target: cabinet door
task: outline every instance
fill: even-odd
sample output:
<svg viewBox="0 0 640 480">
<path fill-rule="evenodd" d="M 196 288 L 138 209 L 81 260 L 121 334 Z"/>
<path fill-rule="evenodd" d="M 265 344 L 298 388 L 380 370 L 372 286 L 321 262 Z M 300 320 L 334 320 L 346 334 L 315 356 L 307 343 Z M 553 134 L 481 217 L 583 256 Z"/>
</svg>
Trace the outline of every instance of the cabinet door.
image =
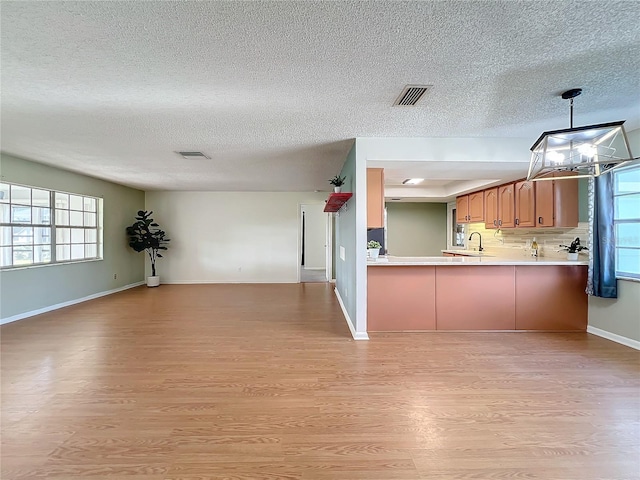
<svg viewBox="0 0 640 480">
<path fill-rule="evenodd" d="M 458 197 L 456 199 L 456 219 L 457 223 L 469 223 L 469 205 L 468 198 L 469 200 L 468 194 L 464 196 Z"/>
<path fill-rule="evenodd" d="M 498 191 L 497 187 L 492 189 L 485 190 L 484 195 L 485 217 L 485 228 L 489 229 L 493 229 L 498 228 Z"/>
<path fill-rule="evenodd" d="M 554 226 L 554 192 L 555 190 L 554 185 L 555 181 L 539 181 L 537 186 L 535 195 L 536 199 L 536 225 L 539 227 L 550 227 Z"/>
<path fill-rule="evenodd" d="M 526 182 L 519 182 L 515 184 L 515 206 L 516 216 L 515 221 L 516 227 L 536 227 L 535 206 L 535 186 L 534 182 Z"/>
<path fill-rule="evenodd" d="M 483 192 L 478 192 L 469 194 L 469 202 L 468 200 L 469 210 L 468 214 L 470 222 L 484 222 L 484 196 Z"/>
<path fill-rule="evenodd" d="M 567 179 L 552 181 L 554 191 L 553 195 L 554 205 L 553 203 L 554 213 L 554 226 L 559 227 L 577 227 L 579 219 L 579 190 L 578 179 Z"/>
<path fill-rule="evenodd" d="M 513 228 L 515 225 L 515 211 L 514 188 L 514 184 L 509 184 L 498 187 L 498 226 L 502 228 Z"/>
<path fill-rule="evenodd" d="M 382 228 L 384 225 L 383 210 L 384 212 L 384 169 L 380 168 L 367 168 L 367 228 Z"/>
</svg>

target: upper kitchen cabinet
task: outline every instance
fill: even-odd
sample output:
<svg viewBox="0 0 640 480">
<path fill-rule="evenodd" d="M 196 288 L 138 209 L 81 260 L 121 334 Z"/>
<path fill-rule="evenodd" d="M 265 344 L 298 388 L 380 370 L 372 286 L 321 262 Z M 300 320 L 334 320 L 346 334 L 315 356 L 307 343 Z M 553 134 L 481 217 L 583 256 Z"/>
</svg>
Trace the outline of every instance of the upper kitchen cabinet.
<svg viewBox="0 0 640 480">
<path fill-rule="evenodd" d="M 522 181 L 515 184 L 514 190 L 515 196 L 515 226 L 519 228 L 526 227 L 536 227 L 536 222 L 535 214 L 536 208 L 535 202 L 536 200 L 535 195 L 536 187 L 535 182 L 527 181 Z"/>
<path fill-rule="evenodd" d="M 464 195 L 456 198 L 456 223 L 465 223 L 469 222 L 469 199 L 468 195 Z"/>
<path fill-rule="evenodd" d="M 367 228 L 382 228 L 384 225 L 384 169 L 380 168 L 367 168 Z"/>
<path fill-rule="evenodd" d="M 456 198 L 456 219 L 457 223 L 482 222 L 484 221 L 484 197 L 483 192 L 476 192 L 471 194 L 462 196 Z"/>
<path fill-rule="evenodd" d="M 506 184 L 498 187 L 498 227 L 503 228 L 511 228 L 515 227 L 515 203 L 514 184 Z"/>
<path fill-rule="evenodd" d="M 468 213 L 470 222 L 484 222 L 485 219 L 484 214 L 484 193 L 480 191 L 468 195 L 469 199 L 468 204 Z"/>
<path fill-rule="evenodd" d="M 485 221 L 485 228 L 489 229 L 498 228 L 498 188 L 484 190 Z"/>
<path fill-rule="evenodd" d="M 578 179 L 566 179 L 560 180 L 537 181 L 535 196 L 536 208 L 536 227 L 577 227 L 579 218 L 578 197 Z"/>
</svg>

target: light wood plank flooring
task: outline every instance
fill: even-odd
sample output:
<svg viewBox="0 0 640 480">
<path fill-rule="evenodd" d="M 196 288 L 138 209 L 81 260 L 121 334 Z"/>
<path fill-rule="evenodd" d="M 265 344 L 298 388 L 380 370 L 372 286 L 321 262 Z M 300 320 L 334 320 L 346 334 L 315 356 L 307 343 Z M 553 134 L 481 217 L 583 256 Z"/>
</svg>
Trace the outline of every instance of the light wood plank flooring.
<svg viewBox="0 0 640 480">
<path fill-rule="evenodd" d="M 475 333 L 377 334 L 368 342 L 352 342 L 330 284 L 283 285 L 165 285 L 157 289 L 137 288 L 2 327 L 2 479 L 243 480 L 395 480 L 508 479 L 627 480 L 640 478 L 640 352 L 587 334 Z"/>
</svg>

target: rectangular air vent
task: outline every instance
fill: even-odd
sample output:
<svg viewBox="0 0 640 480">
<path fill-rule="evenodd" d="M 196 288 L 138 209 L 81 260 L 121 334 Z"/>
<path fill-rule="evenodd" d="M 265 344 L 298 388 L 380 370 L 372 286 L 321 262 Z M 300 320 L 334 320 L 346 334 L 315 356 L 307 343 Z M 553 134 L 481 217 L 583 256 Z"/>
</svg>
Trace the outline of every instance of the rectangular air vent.
<svg viewBox="0 0 640 480">
<path fill-rule="evenodd" d="M 417 104 L 428 90 L 433 86 L 430 85 L 407 85 L 403 90 L 396 100 L 393 106 L 413 106 Z"/>
<path fill-rule="evenodd" d="M 210 157 L 201 152 L 195 151 L 179 151 L 175 153 L 177 153 L 186 159 L 197 159 L 199 158 L 210 159 Z"/>
</svg>

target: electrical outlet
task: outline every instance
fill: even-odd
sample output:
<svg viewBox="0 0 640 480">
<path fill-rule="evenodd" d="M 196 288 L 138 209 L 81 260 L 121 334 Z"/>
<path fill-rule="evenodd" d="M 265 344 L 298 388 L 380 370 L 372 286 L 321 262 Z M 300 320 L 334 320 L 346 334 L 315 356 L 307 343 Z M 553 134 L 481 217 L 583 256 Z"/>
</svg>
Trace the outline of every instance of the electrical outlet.
<svg viewBox="0 0 640 480">
<path fill-rule="evenodd" d="M 117 273 L 114 273 L 113 275 L 113 279 L 116 280 L 117 278 Z"/>
</svg>

